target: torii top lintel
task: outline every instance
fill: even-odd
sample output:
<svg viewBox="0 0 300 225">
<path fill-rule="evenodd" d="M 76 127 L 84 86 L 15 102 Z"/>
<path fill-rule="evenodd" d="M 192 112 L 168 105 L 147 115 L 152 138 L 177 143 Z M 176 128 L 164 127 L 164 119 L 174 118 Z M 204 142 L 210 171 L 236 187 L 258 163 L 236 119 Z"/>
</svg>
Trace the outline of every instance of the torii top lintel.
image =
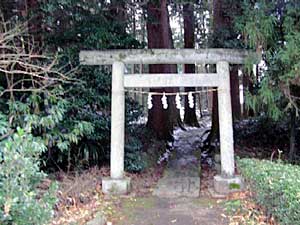
<svg viewBox="0 0 300 225">
<path fill-rule="evenodd" d="M 80 63 L 84 65 L 110 65 L 117 61 L 122 62 L 126 64 L 184 64 L 203 63 L 214 64 L 220 61 L 225 61 L 231 64 L 244 64 L 246 58 L 252 55 L 255 55 L 255 53 L 243 50 L 231 49 L 130 49 L 126 50 L 113 50 L 99 51 L 95 50 L 91 51 L 80 51 Z"/>
</svg>

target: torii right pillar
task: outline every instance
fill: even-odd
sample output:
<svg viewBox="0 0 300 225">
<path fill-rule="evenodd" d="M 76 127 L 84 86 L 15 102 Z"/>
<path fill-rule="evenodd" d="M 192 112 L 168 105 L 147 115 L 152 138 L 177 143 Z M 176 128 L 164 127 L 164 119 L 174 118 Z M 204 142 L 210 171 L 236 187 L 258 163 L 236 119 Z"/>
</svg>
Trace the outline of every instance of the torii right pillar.
<svg viewBox="0 0 300 225">
<path fill-rule="evenodd" d="M 220 143 L 221 167 L 221 174 L 214 176 L 214 188 L 217 193 L 222 194 L 227 194 L 231 192 L 237 191 L 243 188 L 243 182 L 241 177 L 235 174 L 234 151 L 233 128 L 232 109 L 231 105 L 230 82 L 230 78 L 229 63 L 225 61 L 217 62 L 217 73 L 219 77 L 218 96 L 219 121 Z"/>
</svg>

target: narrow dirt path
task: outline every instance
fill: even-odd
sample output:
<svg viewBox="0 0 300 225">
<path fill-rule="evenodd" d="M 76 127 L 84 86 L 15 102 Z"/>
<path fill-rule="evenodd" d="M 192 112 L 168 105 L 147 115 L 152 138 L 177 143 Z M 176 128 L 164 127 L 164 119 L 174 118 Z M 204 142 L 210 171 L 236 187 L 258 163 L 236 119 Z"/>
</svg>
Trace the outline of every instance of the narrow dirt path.
<svg viewBox="0 0 300 225">
<path fill-rule="evenodd" d="M 211 125 L 205 119 L 200 128 L 189 128 L 185 131 L 180 129 L 175 131 L 175 138 L 166 169 L 163 176 L 158 182 L 153 191 L 153 195 L 146 197 L 136 197 L 124 199 L 121 204 L 121 208 L 122 220 L 117 224 L 128 225 L 191 225 L 224 225 L 229 223 L 223 215 L 223 209 L 219 205 L 216 199 L 213 199 L 207 196 L 200 195 L 200 159 L 201 155 L 199 149 L 202 142 L 204 131 Z"/>
</svg>

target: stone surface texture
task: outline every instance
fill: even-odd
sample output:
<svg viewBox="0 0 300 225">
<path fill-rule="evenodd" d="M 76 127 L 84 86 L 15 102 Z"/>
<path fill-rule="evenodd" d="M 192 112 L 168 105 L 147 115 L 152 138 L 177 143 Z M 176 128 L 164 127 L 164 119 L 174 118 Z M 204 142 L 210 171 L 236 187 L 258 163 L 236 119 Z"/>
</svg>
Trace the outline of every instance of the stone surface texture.
<svg viewBox="0 0 300 225">
<path fill-rule="evenodd" d="M 233 133 L 233 128 L 232 111 L 231 102 L 230 85 L 229 62 L 217 62 L 217 73 L 219 74 L 222 81 L 218 91 L 218 101 L 219 123 L 220 142 L 221 162 L 221 173 L 227 176 L 234 176 L 234 156 Z"/>
<path fill-rule="evenodd" d="M 124 83 L 125 87 L 129 88 L 138 87 L 136 88 L 143 87 L 176 87 L 180 86 L 189 87 L 201 86 L 210 87 L 215 87 L 220 85 L 219 83 L 220 79 L 218 74 L 213 73 L 209 74 L 141 74 L 125 75 L 124 79 Z"/>
<path fill-rule="evenodd" d="M 202 140 L 204 131 L 208 128 L 201 127 L 199 128 L 187 128 L 186 131 L 179 129 L 174 132 L 174 138 L 175 138 L 168 161 L 168 165 L 165 171 L 164 175 L 159 181 L 156 187 L 153 192 L 153 195 L 161 197 L 169 198 L 180 197 L 198 197 L 200 192 L 200 157 L 201 153 L 200 151 L 200 147 Z"/>
<path fill-rule="evenodd" d="M 228 219 L 223 217 L 222 215 L 224 212 L 222 208 L 218 206 L 217 202 L 209 199 L 194 199 L 182 197 L 178 198 L 170 198 L 150 197 L 152 198 L 141 199 L 137 199 L 133 202 L 128 199 L 128 202 L 124 204 L 123 209 L 127 216 L 121 221 L 116 224 L 119 225 L 228 225 L 229 223 Z"/>
<path fill-rule="evenodd" d="M 112 92 L 111 115 L 111 152 L 110 163 L 111 169 L 110 173 L 112 179 L 119 179 L 123 178 L 124 168 L 124 149 L 125 115 L 125 106 L 124 83 L 124 77 L 125 65 L 120 62 L 114 62 L 112 69 Z"/>
<path fill-rule="evenodd" d="M 81 51 L 79 56 L 80 58 L 80 63 L 86 65 L 107 65 L 112 64 L 116 61 L 121 61 L 127 64 L 186 64 L 205 63 L 214 64 L 220 61 L 227 61 L 233 64 L 243 64 L 246 58 L 252 55 L 259 57 L 255 52 L 251 52 L 243 50 L 231 49 L 218 49 L 215 48 L 211 49 L 145 49 L 137 49 L 117 50 L 95 51 L 97 50 L 89 51 Z"/>
<path fill-rule="evenodd" d="M 129 193 L 130 189 L 130 178 L 123 177 L 122 179 L 103 178 L 102 179 L 102 190 L 104 194 L 111 194 L 109 195 L 118 194 L 125 194 Z"/>
<path fill-rule="evenodd" d="M 243 189 L 244 188 L 244 184 L 243 179 L 239 176 L 235 176 L 230 178 L 226 177 L 222 177 L 221 175 L 216 175 L 214 178 L 214 188 L 217 193 L 222 194 L 230 194 L 228 193 L 239 191 Z"/>
</svg>

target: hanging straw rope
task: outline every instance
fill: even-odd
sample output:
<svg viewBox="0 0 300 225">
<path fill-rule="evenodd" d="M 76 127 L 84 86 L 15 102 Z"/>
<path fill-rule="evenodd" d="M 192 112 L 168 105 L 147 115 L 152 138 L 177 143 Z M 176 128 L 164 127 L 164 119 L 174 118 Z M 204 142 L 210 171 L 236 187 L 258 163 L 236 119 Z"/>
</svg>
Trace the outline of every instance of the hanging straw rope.
<svg viewBox="0 0 300 225">
<path fill-rule="evenodd" d="M 176 96 L 177 94 L 181 95 L 198 94 L 202 93 L 218 91 L 222 91 L 222 89 L 212 88 L 212 89 L 196 91 L 180 92 L 157 92 L 145 91 L 133 90 L 125 89 L 125 92 L 131 93 L 135 93 L 149 95 L 159 95 L 164 96 L 162 95 L 171 96 Z"/>
</svg>

